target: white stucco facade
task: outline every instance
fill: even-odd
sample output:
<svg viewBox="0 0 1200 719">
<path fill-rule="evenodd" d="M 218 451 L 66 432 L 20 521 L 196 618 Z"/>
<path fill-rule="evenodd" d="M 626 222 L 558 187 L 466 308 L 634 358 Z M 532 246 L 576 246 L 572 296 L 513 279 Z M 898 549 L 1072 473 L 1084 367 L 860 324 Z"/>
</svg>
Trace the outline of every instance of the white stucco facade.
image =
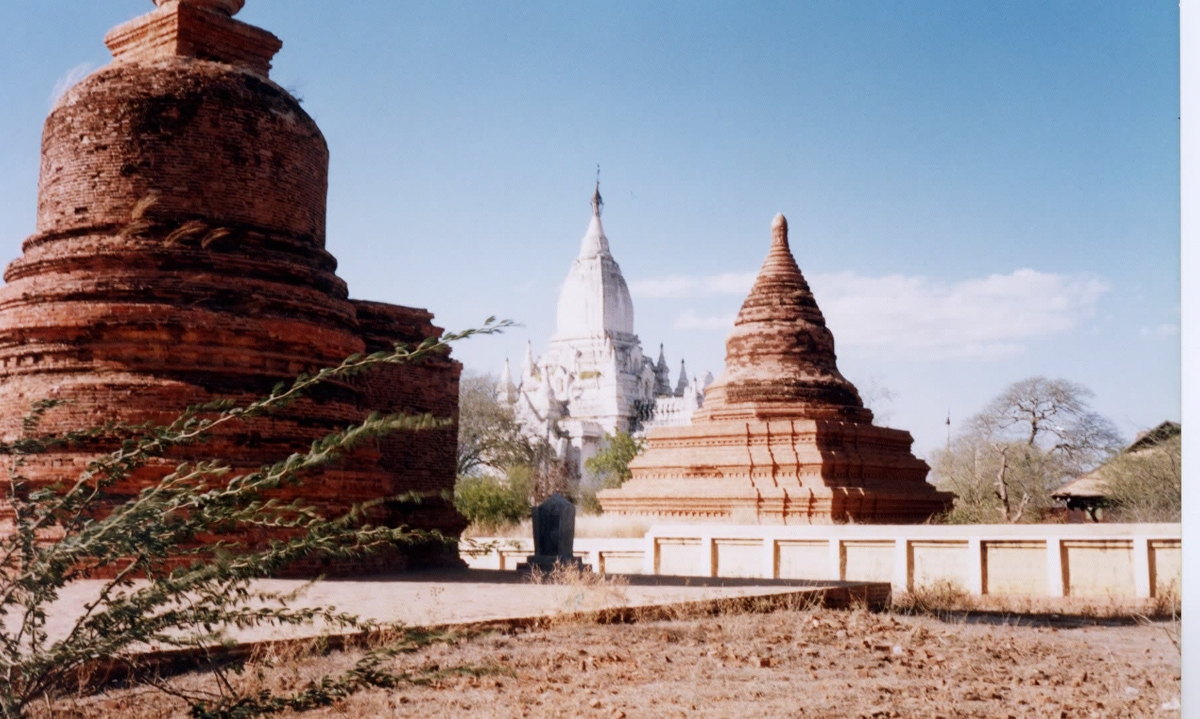
<svg viewBox="0 0 1200 719">
<path fill-rule="evenodd" d="M 598 185 L 592 199 L 592 216 L 574 261 L 561 288 L 557 304 L 556 329 L 545 352 L 536 358 L 531 344 L 527 346 L 519 377 L 514 381 L 507 362 L 498 389 L 501 400 L 512 403 L 517 416 L 530 435 L 547 438 L 562 456 L 570 458 L 582 471 L 583 463 L 601 447 L 605 433 L 638 432 L 657 424 L 685 424 L 702 401 L 705 384 L 689 379 L 682 365 L 678 383 L 673 390 L 662 347 L 657 363 L 644 355 L 634 328 L 634 308 L 628 286 L 613 256 L 601 220 L 602 201 Z"/>
</svg>

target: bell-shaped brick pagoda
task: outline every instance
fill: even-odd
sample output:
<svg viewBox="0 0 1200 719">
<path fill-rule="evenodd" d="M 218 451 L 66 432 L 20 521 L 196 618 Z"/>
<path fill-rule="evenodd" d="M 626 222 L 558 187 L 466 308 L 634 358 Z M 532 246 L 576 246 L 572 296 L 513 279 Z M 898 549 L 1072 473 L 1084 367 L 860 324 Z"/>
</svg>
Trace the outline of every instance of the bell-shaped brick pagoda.
<svg viewBox="0 0 1200 719">
<path fill-rule="evenodd" d="M 938 491 L 925 481 L 929 465 L 911 454 L 912 435 L 905 431 L 875 426 L 855 387 L 837 370 L 833 336 L 790 250 L 786 218 L 777 214 L 772 227 L 772 243 L 766 259 L 728 338 L 725 372 L 708 388 L 703 406 L 688 426 L 657 428 L 649 433 L 647 450 L 629 465 L 633 477 L 620 488 L 598 493 L 605 512 L 682 519 L 778 523 L 837 522 L 919 522 L 947 507 L 953 495 Z"/>
<path fill-rule="evenodd" d="M 298 101 L 269 79 L 270 60 L 283 44 L 273 34 L 233 19 L 244 0 L 156 0 L 157 9 L 112 30 L 105 39 L 115 59 L 68 91 L 55 105 L 44 126 L 36 233 L 24 241 L 23 255 L 8 266 L 0 296 L 0 434 L 8 441 L 19 435 L 32 402 L 49 398 L 68 400 L 47 413 L 39 430 L 52 434 L 116 422 L 168 421 L 189 405 L 226 397 L 244 401 L 268 393 L 275 383 L 337 363 L 350 354 L 378 351 L 440 334 L 426 310 L 352 300 L 324 243 L 328 151 L 323 135 Z M 218 457 L 243 470 L 278 460 L 376 411 L 456 416 L 459 364 L 443 355 L 418 366 L 388 366 L 221 434 L 212 441 L 141 469 L 117 489 L 132 495 L 184 459 Z M 341 513 L 355 503 L 390 498 L 414 491 L 430 495 L 420 506 L 386 501 L 372 509 L 371 522 L 457 532 L 466 524 L 443 495 L 454 485 L 456 429 L 447 427 L 416 435 L 396 434 L 372 443 L 293 491 L 328 514 Z M 35 484 L 71 480 L 102 447 L 71 447 L 29 458 L 23 471 Z M 414 552 L 399 549 L 352 564 L 318 568 L 326 573 L 399 568 L 423 561 L 458 562 L 445 547 Z M 12 513 L 0 504 L 0 529 Z"/>
</svg>

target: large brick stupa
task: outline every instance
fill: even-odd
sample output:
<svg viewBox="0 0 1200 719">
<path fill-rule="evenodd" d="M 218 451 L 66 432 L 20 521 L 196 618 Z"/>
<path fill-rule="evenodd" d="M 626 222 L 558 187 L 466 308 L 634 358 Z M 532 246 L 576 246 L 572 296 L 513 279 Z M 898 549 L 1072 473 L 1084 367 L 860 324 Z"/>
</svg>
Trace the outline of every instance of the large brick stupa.
<svg viewBox="0 0 1200 719">
<path fill-rule="evenodd" d="M 32 402 L 49 398 L 69 401 L 47 413 L 40 431 L 54 433 L 119 422 L 169 421 L 190 404 L 228 397 L 244 400 L 266 394 L 277 382 L 339 362 L 350 354 L 386 349 L 440 334 L 426 310 L 352 300 L 325 245 L 328 149 L 319 129 L 297 100 L 269 79 L 270 60 L 283 44 L 273 34 L 234 19 L 244 0 L 156 0 L 157 9 L 112 30 L 105 39 L 115 60 L 77 84 L 57 102 L 44 126 L 36 233 L 24 241 L 23 255 L 8 266 L 0 296 L 0 434 L 8 441 L 19 435 Z M 146 467 L 117 489 L 130 496 L 186 457 L 219 457 L 244 470 L 284 458 L 324 435 L 360 420 L 373 410 L 456 416 L 459 363 L 440 355 L 418 366 L 389 366 L 322 391 L 269 417 L 254 420 L 169 460 Z M 444 495 L 455 479 L 456 430 L 453 426 L 427 432 L 393 435 L 365 447 L 296 490 L 308 502 L 333 515 L 357 503 L 416 491 L 428 496 L 422 504 L 387 501 L 373 510 L 372 521 L 458 533 L 465 523 Z M 66 449 L 30 458 L 23 472 L 37 483 L 73 479 L 100 448 Z M 424 562 L 457 562 L 452 550 L 384 551 L 359 563 L 320 568 L 334 573 L 402 567 Z M 0 525 L 12 516 L 0 504 Z"/>
<path fill-rule="evenodd" d="M 789 249 L 786 219 L 780 214 L 773 220 L 771 249 L 727 339 L 726 370 L 707 391 L 704 403 L 690 425 L 650 430 L 646 451 L 629 465 L 633 477 L 618 489 L 601 491 L 599 497 L 605 512 L 679 519 L 775 523 L 838 522 L 919 522 L 947 507 L 953 495 L 937 491 L 925 481 L 929 465 L 911 454 L 912 436 L 906 431 L 875 426 L 855 387 L 837 370 L 833 337 Z"/>
</svg>

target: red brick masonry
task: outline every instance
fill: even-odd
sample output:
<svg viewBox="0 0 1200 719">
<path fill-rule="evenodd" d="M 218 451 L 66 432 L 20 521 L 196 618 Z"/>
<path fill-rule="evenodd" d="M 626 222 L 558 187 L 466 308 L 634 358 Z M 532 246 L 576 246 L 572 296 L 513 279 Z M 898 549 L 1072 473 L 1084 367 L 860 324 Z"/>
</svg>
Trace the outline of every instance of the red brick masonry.
<svg viewBox="0 0 1200 719">
<path fill-rule="evenodd" d="M 115 61 L 72 88 L 53 108 L 44 130 L 36 233 L 24 242 L 24 254 L 9 265 L 0 298 L 0 435 L 15 438 L 31 403 L 47 397 L 72 400 L 48 413 L 43 429 L 50 432 L 89 427 L 108 421 L 170 420 L 189 404 L 224 396 L 244 400 L 265 393 L 278 381 L 340 362 L 347 355 L 420 341 L 440 333 L 426 310 L 349 300 L 346 285 L 335 273 L 336 261 L 324 248 L 328 153 L 323 135 L 296 99 L 268 79 L 269 59 L 281 44 L 273 35 L 230 18 L 228 1 L 167 0 L 160 8 L 109 33 Z M 460 365 L 446 355 L 415 366 L 392 366 L 322 392 L 284 411 L 222 434 L 192 456 L 222 458 L 244 469 L 277 460 L 377 410 L 424 412 L 455 418 Z M 453 488 L 457 431 L 452 427 L 384 439 L 302 486 L 303 498 L 334 513 L 359 502 L 416 490 L 436 496 L 417 506 L 387 504 L 377 518 L 456 534 L 464 523 L 449 501 L 435 497 Z M 70 478 L 95 452 L 66 451 L 38 457 L 25 472 L 38 482 Z M 407 566 L 414 559 L 453 562 L 455 556 L 393 552 L 367 562 L 323 569 L 340 573 Z M 166 464 L 149 467 L 121 490 L 130 493 L 161 476 Z"/>
</svg>

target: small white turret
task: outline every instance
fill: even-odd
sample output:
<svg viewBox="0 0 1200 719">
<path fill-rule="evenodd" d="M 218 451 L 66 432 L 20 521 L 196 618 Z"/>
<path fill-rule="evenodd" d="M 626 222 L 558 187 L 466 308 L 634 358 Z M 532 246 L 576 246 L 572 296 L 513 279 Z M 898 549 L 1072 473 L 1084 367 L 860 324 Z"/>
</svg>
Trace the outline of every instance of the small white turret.
<svg viewBox="0 0 1200 719">
<path fill-rule="evenodd" d="M 679 375 L 679 379 L 674 392 L 674 396 L 679 397 L 683 396 L 685 391 L 689 385 L 685 361 L 681 359 L 681 367 Z"/>
<path fill-rule="evenodd" d="M 500 402 L 511 405 L 516 403 L 517 399 L 517 389 L 512 380 L 510 365 L 509 360 L 506 358 L 497 388 L 497 394 Z"/>
<path fill-rule="evenodd" d="M 526 384 L 524 380 L 529 379 L 534 377 L 534 372 L 535 366 L 532 348 L 531 341 L 527 340 L 525 355 L 522 364 L 522 386 Z"/>
<path fill-rule="evenodd" d="M 670 385 L 670 376 L 669 367 L 665 358 L 664 346 L 660 343 L 660 353 L 657 362 L 654 367 L 655 381 L 654 396 L 670 396 L 672 393 Z"/>
</svg>

